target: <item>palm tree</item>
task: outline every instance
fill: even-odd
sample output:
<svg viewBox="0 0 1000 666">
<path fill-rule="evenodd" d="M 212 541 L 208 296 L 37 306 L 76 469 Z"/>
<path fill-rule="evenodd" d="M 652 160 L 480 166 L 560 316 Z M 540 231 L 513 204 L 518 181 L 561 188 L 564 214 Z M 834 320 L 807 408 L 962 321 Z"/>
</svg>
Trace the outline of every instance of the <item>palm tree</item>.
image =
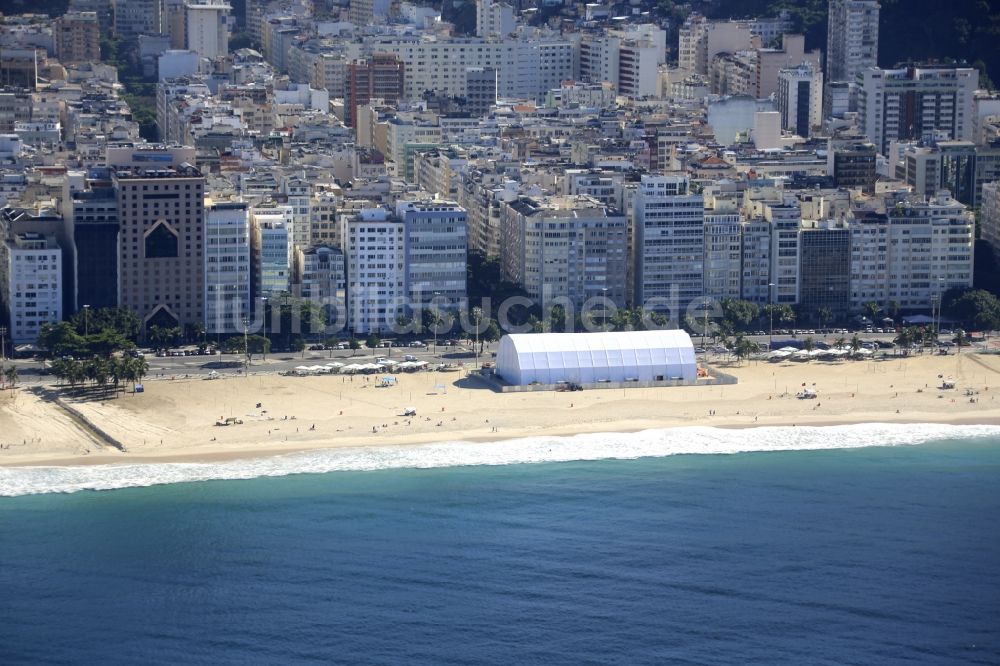
<svg viewBox="0 0 1000 666">
<path fill-rule="evenodd" d="M 963 329 L 958 329 L 955 336 L 954 341 L 958 348 L 958 353 L 962 353 L 961 352 L 962 347 L 968 345 L 969 340 L 967 335 Z"/>
<path fill-rule="evenodd" d="M 904 328 L 899 333 L 894 340 L 895 344 L 903 349 L 904 355 L 909 355 L 910 350 L 914 340 L 914 333 L 911 328 Z"/>
<path fill-rule="evenodd" d="M 811 353 L 815 348 L 815 341 L 812 336 L 807 336 L 803 342 L 803 347 L 805 351 Z M 809 360 L 811 361 L 811 355 Z"/>
<path fill-rule="evenodd" d="M 820 327 L 821 328 L 825 328 L 827 323 L 829 323 L 834 317 L 833 313 L 828 307 L 822 307 L 817 310 L 817 317 Z"/>
<path fill-rule="evenodd" d="M 12 364 L 8 367 L 4 369 L 4 378 L 13 394 L 18 378 L 18 372 L 17 367 Z"/>
<path fill-rule="evenodd" d="M 118 388 L 125 375 L 125 367 L 127 363 L 126 359 L 111 358 L 108 363 L 109 372 L 116 396 L 117 396 Z"/>
<path fill-rule="evenodd" d="M 734 344 L 733 352 L 739 362 L 760 351 L 760 346 L 741 335 L 738 335 Z"/>
<path fill-rule="evenodd" d="M 852 337 L 850 343 L 850 348 L 853 355 L 857 355 L 862 347 L 862 343 L 858 334 L 855 333 Z"/>
<path fill-rule="evenodd" d="M 846 348 L 847 342 L 845 337 L 841 336 L 841 337 L 836 338 L 834 342 L 834 346 L 841 349 Z"/>
<path fill-rule="evenodd" d="M 145 357 L 138 357 L 131 359 L 133 378 L 133 388 L 134 390 L 136 382 L 141 383 L 143 378 L 149 371 L 149 364 Z"/>
<path fill-rule="evenodd" d="M 870 321 L 874 324 L 876 319 L 882 308 L 877 302 L 871 301 L 864 304 L 864 310 Z"/>
<path fill-rule="evenodd" d="M 888 304 L 889 310 L 894 321 L 898 318 L 900 309 L 900 304 L 898 300 L 890 300 Z"/>
</svg>

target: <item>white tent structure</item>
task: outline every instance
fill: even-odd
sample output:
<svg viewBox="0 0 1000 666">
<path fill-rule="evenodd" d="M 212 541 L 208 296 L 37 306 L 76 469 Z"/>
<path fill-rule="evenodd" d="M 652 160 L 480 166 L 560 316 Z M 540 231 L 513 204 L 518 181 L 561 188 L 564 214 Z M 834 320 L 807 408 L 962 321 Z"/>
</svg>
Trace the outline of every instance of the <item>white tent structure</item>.
<svg viewBox="0 0 1000 666">
<path fill-rule="evenodd" d="M 504 336 L 500 341 L 497 355 L 496 374 L 512 385 L 553 384 L 564 381 L 580 383 L 677 380 L 694 381 L 698 375 L 693 344 L 688 334 L 680 329 L 624 332 L 511 334 Z"/>
</svg>

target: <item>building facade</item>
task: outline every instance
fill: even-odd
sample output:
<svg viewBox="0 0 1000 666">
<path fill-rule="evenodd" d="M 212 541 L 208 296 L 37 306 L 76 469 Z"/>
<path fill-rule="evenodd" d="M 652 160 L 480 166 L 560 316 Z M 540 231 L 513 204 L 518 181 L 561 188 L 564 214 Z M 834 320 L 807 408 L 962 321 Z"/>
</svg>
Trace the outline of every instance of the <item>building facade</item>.
<svg viewBox="0 0 1000 666">
<path fill-rule="evenodd" d="M 113 180 L 117 192 L 120 227 L 119 254 L 119 305 L 136 311 L 147 330 L 150 326 L 172 327 L 201 321 L 204 314 L 204 177 L 196 167 L 185 163 L 172 166 L 152 167 L 114 167 Z"/>
<path fill-rule="evenodd" d="M 213 201 L 209 198 L 206 202 L 205 245 L 205 306 L 204 323 L 207 334 L 229 334 L 243 332 L 243 321 L 252 317 L 251 298 L 251 259 L 249 214 L 247 203 L 232 201 Z"/>
<path fill-rule="evenodd" d="M 880 7 L 878 0 L 829 0 L 826 70 L 827 79 L 832 82 L 852 81 L 867 68 L 878 66 L 879 17 Z"/>
<path fill-rule="evenodd" d="M 63 317 L 62 290 L 62 251 L 54 236 L 31 232 L 12 234 L 0 247 L 0 294 L 3 298 L 4 313 L 11 341 L 15 344 L 36 342 L 43 324 L 60 321 Z"/>
<path fill-rule="evenodd" d="M 679 316 L 682 310 L 704 294 L 704 200 L 702 195 L 690 193 L 688 177 L 679 175 L 659 176 L 643 175 L 635 196 L 632 246 L 633 254 L 632 260 L 634 281 L 632 305 L 658 311 L 668 311 Z"/>
<path fill-rule="evenodd" d="M 859 117 L 865 134 L 883 154 L 888 154 L 892 141 L 930 141 L 942 134 L 953 140 L 973 140 L 975 123 L 973 99 L 978 85 L 978 71 L 972 68 L 926 68 L 909 67 L 887 70 L 869 67 L 859 75 Z"/>
</svg>

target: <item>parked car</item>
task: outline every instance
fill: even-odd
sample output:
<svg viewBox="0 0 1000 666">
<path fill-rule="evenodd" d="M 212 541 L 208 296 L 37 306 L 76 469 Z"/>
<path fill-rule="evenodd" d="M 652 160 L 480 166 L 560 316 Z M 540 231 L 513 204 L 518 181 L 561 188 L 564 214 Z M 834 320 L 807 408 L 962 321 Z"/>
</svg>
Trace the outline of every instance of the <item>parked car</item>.
<svg viewBox="0 0 1000 666">
<path fill-rule="evenodd" d="M 411 355 L 405 355 L 403 360 L 410 362 L 414 362 L 418 360 L 419 359 L 415 356 Z"/>
<path fill-rule="evenodd" d="M 424 343 L 419 341 L 414 341 L 410 343 L 409 342 L 409 347 L 414 348 L 425 348 L 428 346 Z"/>
</svg>

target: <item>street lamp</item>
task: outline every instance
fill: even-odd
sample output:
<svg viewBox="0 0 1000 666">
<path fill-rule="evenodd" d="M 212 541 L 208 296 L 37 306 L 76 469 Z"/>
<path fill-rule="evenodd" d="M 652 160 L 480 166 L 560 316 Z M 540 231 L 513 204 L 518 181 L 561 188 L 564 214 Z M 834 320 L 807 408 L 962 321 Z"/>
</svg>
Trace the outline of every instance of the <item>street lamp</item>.
<svg viewBox="0 0 1000 666">
<path fill-rule="evenodd" d="M 768 287 L 769 291 L 768 295 L 769 305 L 768 309 L 769 313 L 769 344 L 768 351 L 770 352 L 773 348 L 773 314 L 774 310 L 773 308 L 774 302 L 773 291 L 775 284 L 769 282 Z"/>
<path fill-rule="evenodd" d="M 438 309 L 436 299 L 441 293 L 434 291 L 432 302 L 434 318 L 433 325 L 434 339 L 433 344 L 434 352 L 436 355 L 437 337 L 439 320 Z"/>
<path fill-rule="evenodd" d="M 937 321 L 935 325 L 935 334 L 939 339 L 940 333 L 940 325 L 942 317 L 942 305 L 943 307 L 942 289 L 944 278 L 939 276 L 937 279 Z"/>
<path fill-rule="evenodd" d="M 607 301 L 607 293 L 609 289 L 606 285 L 601 287 L 602 295 L 602 331 L 607 329 L 607 318 L 608 314 Z"/>
<path fill-rule="evenodd" d="M 479 367 L 479 329 L 482 316 L 482 308 L 478 307 L 474 307 L 472 311 L 475 323 L 475 330 L 476 336 L 474 348 L 476 364 L 477 370 Z"/>
<path fill-rule="evenodd" d="M 262 302 L 263 316 L 263 335 L 265 342 L 262 351 L 262 357 L 266 362 L 266 350 L 269 345 L 269 341 L 267 329 L 268 318 L 267 303 L 269 299 L 267 296 L 261 298 Z"/>
<path fill-rule="evenodd" d="M 91 306 L 88 303 L 83 305 L 85 324 L 85 337 L 89 335 L 89 311 Z"/>
<path fill-rule="evenodd" d="M 244 329 L 244 370 L 246 376 L 249 377 L 249 370 L 250 360 L 248 342 L 248 332 L 249 320 L 247 317 L 243 317 L 242 321 Z"/>
</svg>

